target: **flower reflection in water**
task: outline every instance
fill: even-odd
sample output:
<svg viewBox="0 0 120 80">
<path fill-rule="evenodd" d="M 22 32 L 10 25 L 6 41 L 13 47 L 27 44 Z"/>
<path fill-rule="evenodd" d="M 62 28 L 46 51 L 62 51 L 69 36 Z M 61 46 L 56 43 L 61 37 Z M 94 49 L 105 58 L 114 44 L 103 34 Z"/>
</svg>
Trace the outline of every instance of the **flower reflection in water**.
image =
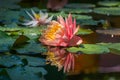
<svg viewBox="0 0 120 80">
<path fill-rule="evenodd" d="M 49 48 L 49 51 L 46 53 L 44 54 L 47 55 L 46 59 L 48 64 L 49 62 L 50 64 L 55 66 L 58 67 L 58 71 L 60 71 L 64 66 L 64 72 L 69 72 L 70 70 L 74 70 L 74 60 L 75 54 L 65 51 L 65 49 L 63 48 L 60 49 L 59 47 L 54 47 L 56 48 Z"/>
</svg>

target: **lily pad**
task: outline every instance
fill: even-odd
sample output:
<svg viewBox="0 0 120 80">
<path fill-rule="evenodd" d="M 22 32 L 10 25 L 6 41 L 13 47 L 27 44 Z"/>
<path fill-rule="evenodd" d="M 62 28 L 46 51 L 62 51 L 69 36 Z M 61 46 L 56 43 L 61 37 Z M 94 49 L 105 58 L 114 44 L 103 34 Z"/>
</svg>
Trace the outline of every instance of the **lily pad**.
<svg viewBox="0 0 120 80">
<path fill-rule="evenodd" d="M 26 43 L 29 39 L 29 38 L 23 35 L 20 35 L 16 40 L 13 45 L 13 47 L 17 47 Z"/>
<path fill-rule="evenodd" d="M 20 28 L 16 23 L 12 23 L 7 25 L 1 26 L 0 25 L 0 30 L 2 31 L 9 32 L 13 32 L 11 31 L 15 32 L 16 30 L 16 32 L 21 30 L 21 26 Z"/>
<path fill-rule="evenodd" d="M 79 9 L 74 9 L 62 8 L 64 9 L 60 9 L 60 11 L 63 11 L 67 13 L 88 13 L 92 12 L 92 9 L 81 9 L 83 8 Z"/>
<path fill-rule="evenodd" d="M 77 19 L 77 24 L 84 25 L 82 26 L 87 25 L 94 25 L 92 26 L 97 25 L 99 24 L 97 23 L 101 23 L 101 20 L 96 21 L 96 20 L 91 19 L 87 19 L 87 16 L 86 19 Z M 90 18 L 90 17 L 89 16 L 89 18 Z"/>
<path fill-rule="evenodd" d="M 81 46 L 77 47 L 71 47 L 66 49 L 70 52 L 76 53 L 79 52 L 86 54 L 102 54 L 109 53 L 110 52 L 108 48 L 104 46 L 95 44 L 83 44 L 82 48 Z"/>
<path fill-rule="evenodd" d="M 19 11 L 5 10 L 1 10 L 0 13 L 0 18 L 2 23 L 5 24 L 9 24 L 14 23 L 12 22 L 18 23 L 19 17 L 19 13 L 20 15 Z"/>
<path fill-rule="evenodd" d="M 7 55 L 5 56 L 0 56 L 0 65 L 6 67 L 11 67 L 15 65 L 19 65 L 23 64 L 20 58 L 20 57 L 13 55 Z"/>
<path fill-rule="evenodd" d="M 23 54 L 39 54 L 43 53 L 47 51 L 46 46 L 45 48 L 42 44 L 38 43 L 34 42 L 36 41 L 31 41 L 30 43 L 20 47 L 21 48 L 17 48 L 15 49 L 18 53 Z"/>
<path fill-rule="evenodd" d="M 104 6 L 110 7 L 114 6 L 118 6 L 120 3 L 119 1 L 101 1 L 97 3 L 99 4 L 97 5 Z"/>
<path fill-rule="evenodd" d="M 86 29 L 80 28 L 77 33 L 77 35 L 85 35 L 93 33 L 93 31 L 89 29 Z"/>
<path fill-rule="evenodd" d="M 24 35 L 30 38 L 30 39 L 34 39 L 39 37 L 39 36 L 46 27 L 47 26 L 41 26 L 33 28 L 27 27 L 18 26 L 14 27 L 16 26 L 12 27 L 12 24 L 11 27 L 7 25 L 6 26 L 0 27 L 0 30 L 5 32 L 10 35 L 15 35 L 13 36 L 18 35 L 19 36 L 20 35 Z"/>
<path fill-rule="evenodd" d="M 34 39 L 39 37 L 44 29 L 47 27 L 45 26 L 41 26 L 33 28 L 26 27 L 28 28 L 25 27 L 21 29 L 21 31 L 23 34 L 31 39 Z"/>
<path fill-rule="evenodd" d="M 59 12 L 53 13 L 55 12 L 49 12 L 48 14 L 49 16 L 53 16 L 53 19 L 56 19 L 58 15 L 59 16 L 66 17 L 69 15 L 67 14 L 66 13 L 62 11 L 63 12 Z"/>
<path fill-rule="evenodd" d="M 113 7 L 105 8 L 107 7 L 102 7 L 100 8 L 94 8 L 93 12 L 100 14 L 109 15 L 107 16 L 112 15 L 120 15 L 120 8 L 118 7 Z"/>
<path fill-rule="evenodd" d="M 0 42 L 0 52 L 2 52 L 9 51 L 11 48 L 13 44 L 16 39 L 13 38 L 9 36 L 5 33 L 1 31 L 0 32 L 0 39 L 1 37 Z"/>
<path fill-rule="evenodd" d="M 28 63 L 28 65 L 33 67 L 38 66 L 42 66 L 46 65 L 46 63 L 45 59 L 37 57 L 25 56 L 20 56 L 22 60 L 23 59 L 27 59 Z"/>
<path fill-rule="evenodd" d="M 84 3 L 73 3 L 65 5 L 66 8 L 94 8 L 96 6 L 94 4 Z"/>
<path fill-rule="evenodd" d="M 16 3 L 18 3 L 22 0 L 10 0 L 12 1 L 6 0 L 1 0 L 0 3 L 0 8 L 11 9 L 19 9 L 21 7 Z"/>
<path fill-rule="evenodd" d="M 4 68 L 4 71 L 5 69 L 8 75 L 9 78 L 10 76 L 10 80 L 44 80 L 44 77 L 43 76 L 48 73 L 46 71 L 44 68 L 40 67 L 32 67 L 26 66 L 24 67 L 18 66 L 11 68 Z M 14 74 L 14 75 L 13 76 L 13 74 Z M 41 74 L 42 74 L 42 75 L 41 76 Z"/>
<path fill-rule="evenodd" d="M 92 19 L 92 16 L 82 15 L 80 15 L 72 14 L 72 17 L 78 20 L 81 19 L 82 20 L 86 19 L 84 20 L 88 19 Z M 65 18 L 66 17 L 68 17 L 68 14 L 63 12 L 59 12 L 61 13 L 47 13 L 51 16 L 52 15 L 54 15 L 55 19 L 57 16 L 61 16 Z"/>
<path fill-rule="evenodd" d="M 119 54 L 120 56 L 120 43 L 101 43 L 99 44 L 105 46 L 109 48 L 111 53 Z"/>
</svg>

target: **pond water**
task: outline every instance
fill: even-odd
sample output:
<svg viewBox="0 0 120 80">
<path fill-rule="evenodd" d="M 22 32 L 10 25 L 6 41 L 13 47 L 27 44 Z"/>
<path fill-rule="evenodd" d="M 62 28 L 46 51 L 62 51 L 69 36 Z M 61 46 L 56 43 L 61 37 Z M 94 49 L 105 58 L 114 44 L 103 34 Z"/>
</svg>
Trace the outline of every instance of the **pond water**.
<svg viewBox="0 0 120 80">
<path fill-rule="evenodd" d="M 86 54 L 82 54 L 78 55 L 75 59 L 75 68 L 74 72 L 71 71 L 67 73 L 67 76 L 65 80 L 120 80 L 120 55 L 115 54 L 111 53 L 107 54 L 92 54 L 90 55 Z M 80 27 L 89 29 L 93 30 L 93 33 L 86 35 L 81 35 L 79 36 L 83 39 L 83 43 L 93 44 L 102 42 L 103 43 L 120 43 L 120 16 L 112 16 L 108 14 L 106 15 L 99 14 L 91 12 L 92 13 L 83 13 L 84 15 L 88 15 L 93 17 L 94 20 L 104 20 L 108 21 L 108 26 L 110 27 L 105 27 L 106 30 L 104 30 L 104 28 L 103 24 L 94 25 L 84 25 Z M 28 4 L 28 2 L 24 2 L 24 1 L 21 3 L 19 3 L 25 7 L 33 7 L 37 5 L 37 7 L 45 8 L 45 5 L 41 4 L 41 5 L 37 2 L 32 3 L 34 4 Z M 37 61 L 35 57 L 43 57 L 43 55 L 35 54 L 27 54 L 28 55 L 26 56 L 31 56 L 35 58 L 35 61 Z M 33 46 L 30 45 L 30 46 L 25 49 L 22 49 L 21 51 L 25 52 L 27 48 L 28 51 L 34 51 L 34 50 Z M 39 61 L 41 61 L 42 60 L 38 60 L 38 62 L 34 63 L 35 62 L 30 62 L 33 64 L 32 67 L 40 66 L 41 68 L 41 65 L 39 65 Z M 54 71 L 54 67 L 52 71 L 52 69 L 51 67 L 47 67 L 48 71 L 52 72 L 53 71 Z M 37 50 L 42 52 L 42 48 L 40 51 L 39 48 L 37 47 L 36 51 L 37 53 Z M 45 3 L 47 1 L 41 1 L 41 3 Z M 16 53 L 13 49 L 13 52 L 11 51 L 13 53 L 16 55 Z M 39 46 L 37 42 L 36 44 L 33 45 L 38 46 L 37 45 Z M 113 31 L 114 29 L 118 29 L 117 31 Z M 58 72 L 59 71 L 55 70 L 56 73 L 58 73 Z M 22 55 L 26 55 L 26 54 L 22 53 L 24 54 L 19 54 Z M 31 42 L 32 45 L 35 42 Z M 6 52 L 5 54 L 11 54 Z M 60 74 L 60 78 L 62 76 L 64 76 Z M 30 50 L 29 48 L 33 48 L 33 49 Z M 52 74 L 48 72 L 48 74 L 49 74 L 51 75 Z M 38 70 L 35 67 L 36 71 Z M 52 73 L 53 76 L 55 73 Z M 57 74 L 56 75 L 59 77 L 59 75 Z M 18 54 L 19 52 L 20 50 L 18 50 Z M 50 80 L 52 79 L 47 78 Z M 79 14 L 80 13 L 76 14 L 79 15 Z M 31 58 L 30 60 L 32 61 Z M 32 32 L 31 30 L 30 32 Z M 28 32 L 27 34 L 29 34 Z M 25 64 L 27 64 L 26 62 Z M 111 31 L 108 31 L 109 30 Z M 44 48 L 43 49 L 44 51 Z"/>
</svg>

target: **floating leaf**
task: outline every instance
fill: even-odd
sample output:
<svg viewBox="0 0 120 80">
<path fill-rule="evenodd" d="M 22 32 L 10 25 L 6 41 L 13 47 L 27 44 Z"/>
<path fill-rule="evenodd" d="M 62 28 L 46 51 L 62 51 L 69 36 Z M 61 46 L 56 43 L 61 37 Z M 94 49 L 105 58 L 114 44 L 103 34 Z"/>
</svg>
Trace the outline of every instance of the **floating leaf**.
<svg viewBox="0 0 120 80">
<path fill-rule="evenodd" d="M 62 8 L 64 9 L 60 9 L 60 11 L 63 11 L 67 13 L 89 13 L 93 11 L 90 9 L 81 9 L 83 8 L 79 9 L 74 9 Z"/>
<path fill-rule="evenodd" d="M 22 28 L 21 32 L 26 36 L 30 38 L 30 39 L 34 39 L 39 37 L 42 32 L 46 27 L 47 26 L 41 26 L 33 28 L 26 27 L 28 28 L 24 27 L 26 28 Z"/>
<path fill-rule="evenodd" d="M 6 0 L 2 0 L 0 3 L 0 8 L 5 9 L 19 9 L 20 7 L 20 6 L 16 4 L 18 3 L 22 0 L 10 0 L 12 1 Z"/>
<path fill-rule="evenodd" d="M 110 7 L 114 6 L 118 6 L 120 3 L 119 1 L 102 1 L 98 2 L 98 5 L 102 6 L 106 6 Z"/>
<path fill-rule="evenodd" d="M 5 32 L 1 31 L 0 32 L 0 38 L 9 38 L 9 37 Z"/>
<path fill-rule="evenodd" d="M 15 32 L 16 30 L 16 32 L 21 30 L 23 28 L 19 27 L 16 23 L 12 23 L 9 25 L 0 26 L 0 30 L 2 31 L 9 32 Z"/>
<path fill-rule="evenodd" d="M 26 43 L 29 39 L 29 38 L 23 35 L 20 35 L 16 40 L 13 45 L 13 47 L 17 47 Z"/>
<path fill-rule="evenodd" d="M 79 19 L 84 20 L 92 19 L 92 16 L 84 15 L 77 15 L 73 14 L 72 16 L 74 16 L 72 17 L 78 20 L 81 20 Z"/>
<path fill-rule="evenodd" d="M 86 19 L 79 19 L 77 20 L 77 24 L 84 25 L 82 26 L 87 25 L 94 25 L 92 26 L 97 25 L 99 24 L 97 23 L 101 23 L 101 20 L 97 21 L 92 19 L 87 19 L 87 16 Z"/>
<path fill-rule="evenodd" d="M 24 67 L 18 66 L 11 68 L 5 68 L 5 69 L 9 76 L 11 80 L 43 80 L 44 77 L 43 76 L 48 73 L 46 71 L 44 68 L 40 67 L 32 67 L 26 66 Z M 42 77 L 41 75 L 42 73 Z M 13 76 L 13 74 L 14 74 L 14 75 Z"/>
<path fill-rule="evenodd" d="M 46 63 L 45 59 L 37 57 L 25 56 L 20 56 L 22 60 L 23 59 L 27 59 L 29 67 L 30 66 L 42 66 L 46 65 Z"/>
<path fill-rule="evenodd" d="M 84 3 L 73 3 L 65 5 L 66 8 L 92 8 L 96 6 L 94 4 Z"/>
<path fill-rule="evenodd" d="M 99 44 L 105 46 L 109 48 L 111 53 L 120 54 L 120 43 L 101 43 Z"/>
<path fill-rule="evenodd" d="M 6 67 L 11 67 L 15 65 L 19 65 L 23 64 L 20 58 L 20 57 L 13 55 L 3 55 L 5 56 L 0 56 L 0 65 Z"/>
<path fill-rule="evenodd" d="M 9 36 L 4 32 L 0 31 L 0 52 L 2 52 L 9 51 L 11 48 L 13 44 L 16 39 L 13 38 Z"/>
<path fill-rule="evenodd" d="M 70 52 L 75 52 L 73 53 L 80 52 L 87 54 L 100 54 L 109 53 L 110 52 L 108 48 L 104 46 L 100 45 L 92 44 L 83 44 L 83 47 L 78 46 L 80 47 L 71 47 L 66 49 Z"/>
<path fill-rule="evenodd" d="M 63 12 L 59 12 L 53 13 L 54 12 L 49 12 L 48 14 L 49 16 L 53 16 L 53 17 L 55 20 L 57 16 L 67 17 L 69 15 Z"/>
<path fill-rule="evenodd" d="M 25 45 L 20 48 L 15 49 L 18 53 L 23 54 L 38 54 L 43 53 L 47 51 L 45 47 L 39 43 L 34 42 L 36 41 L 31 41 L 30 43 Z"/>
<path fill-rule="evenodd" d="M 86 29 L 80 28 L 77 33 L 77 35 L 85 35 L 93 33 L 93 31 L 89 29 Z"/>
<path fill-rule="evenodd" d="M 4 11 L 0 11 L 0 18 L 4 25 L 5 24 L 9 24 L 14 23 L 12 22 L 18 23 L 19 17 L 19 11 L 15 11 L 7 10 L 2 10 Z M 9 14 L 9 15 L 8 16 L 8 14 Z"/>
<path fill-rule="evenodd" d="M 110 15 L 120 15 L 120 8 L 118 7 L 113 7 L 105 8 L 107 7 L 102 7 L 100 8 L 94 8 L 93 12 L 100 14 L 104 14 L 109 16 Z"/>
<path fill-rule="evenodd" d="M 30 39 L 34 39 L 39 37 L 39 36 L 46 27 L 47 26 L 41 26 L 33 28 L 27 27 L 20 27 L 22 26 L 12 27 L 13 26 L 9 27 L 7 25 L 3 27 L 0 27 L 0 30 L 5 32 L 10 35 L 16 36 L 17 35 L 22 35 L 22 34 L 30 38 Z"/>
<path fill-rule="evenodd" d="M 11 80 L 6 70 L 1 68 L 0 69 L 0 80 Z"/>
</svg>

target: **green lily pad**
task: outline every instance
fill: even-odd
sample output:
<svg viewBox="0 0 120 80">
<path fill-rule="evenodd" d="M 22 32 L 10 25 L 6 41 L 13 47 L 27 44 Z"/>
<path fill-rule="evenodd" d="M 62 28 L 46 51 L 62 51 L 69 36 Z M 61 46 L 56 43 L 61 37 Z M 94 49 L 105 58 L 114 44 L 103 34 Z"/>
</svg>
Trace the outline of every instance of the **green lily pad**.
<svg viewBox="0 0 120 80">
<path fill-rule="evenodd" d="M 92 9 L 81 9 L 83 8 L 79 9 L 72 9 L 64 8 L 59 10 L 67 13 L 88 13 L 92 12 Z"/>
<path fill-rule="evenodd" d="M 45 59 L 37 57 L 25 56 L 20 56 L 22 60 L 23 59 L 27 59 L 28 63 L 28 65 L 33 67 L 38 66 L 42 66 L 46 65 L 46 63 Z"/>
<path fill-rule="evenodd" d="M 34 39 L 39 37 L 44 29 L 47 27 L 45 26 L 38 26 L 40 27 L 31 28 L 27 27 L 26 29 L 26 27 L 21 29 L 21 31 L 23 34 L 31 39 Z"/>
<path fill-rule="evenodd" d="M 39 37 L 39 36 L 46 27 L 47 26 L 41 26 L 33 28 L 27 27 L 17 26 L 11 27 L 13 26 L 12 24 L 10 28 L 10 24 L 9 27 L 7 24 L 6 26 L 0 27 L 0 30 L 5 32 L 10 35 L 14 35 L 15 37 L 15 35 L 19 36 L 20 35 L 24 35 L 30 38 L 30 39 L 34 39 Z"/>
<path fill-rule="evenodd" d="M 44 80 L 44 75 L 48 74 L 47 73 L 45 69 L 41 67 L 34 67 L 24 66 L 26 67 L 19 66 L 15 66 L 17 67 L 7 68 L 3 68 L 7 73 L 9 78 L 11 79 L 9 80 Z M 14 74 L 14 75 L 13 76 L 13 74 Z"/>
<path fill-rule="evenodd" d="M 66 8 L 94 8 L 96 6 L 94 4 L 84 3 L 73 3 L 65 5 Z"/>
<path fill-rule="evenodd" d="M 100 14 L 109 15 L 107 16 L 112 15 L 120 15 L 120 8 L 118 7 L 113 7 L 105 8 L 107 7 L 102 7 L 100 8 L 94 8 L 93 12 Z"/>
<path fill-rule="evenodd" d="M 2 52 L 9 51 L 11 48 L 13 44 L 16 39 L 13 38 L 9 36 L 4 32 L 0 31 L 0 52 Z"/>
<path fill-rule="evenodd" d="M 13 1 L 6 0 L 2 0 L 0 3 L 0 8 L 5 9 L 3 8 L 8 9 L 19 9 L 21 7 L 16 3 L 18 3 L 22 0 L 11 0 Z"/>
<path fill-rule="evenodd" d="M 48 14 L 49 16 L 53 16 L 53 19 L 57 19 L 57 16 L 67 17 L 69 15 L 67 14 L 66 13 L 62 11 L 63 12 L 59 12 L 53 13 L 55 12 L 49 12 Z"/>
<path fill-rule="evenodd" d="M 82 47 L 78 46 L 80 47 L 71 47 L 66 49 L 70 52 L 76 53 L 79 52 L 86 54 L 100 54 L 109 53 L 110 52 L 108 48 L 104 46 L 100 45 L 92 44 L 83 44 L 83 46 Z"/>
<path fill-rule="evenodd" d="M 99 44 L 105 46 L 109 48 L 111 53 L 120 54 L 120 43 L 101 43 Z"/>
<path fill-rule="evenodd" d="M 20 47 L 21 48 L 17 48 L 15 49 L 18 53 L 23 54 L 39 54 L 43 53 L 47 51 L 46 46 L 45 48 L 42 44 L 38 43 L 34 42 L 36 41 L 31 41 L 30 43 Z"/>
<path fill-rule="evenodd" d="M 86 29 L 80 28 L 77 33 L 77 35 L 85 35 L 93 33 L 93 31 L 89 29 Z"/>
<path fill-rule="evenodd" d="M 6 70 L 1 68 L 0 69 L 0 80 L 11 80 Z"/>
<path fill-rule="evenodd" d="M 14 23 L 12 22 L 18 23 L 19 17 L 19 13 L 20 15 L 19 11 L 15 11 L 7 10 L 3 10 L 1 11 L 0 12 L 0 18 L 2 23 L 5 24 L 9 24 Z"/>
<path fill-rule="evenodd" d="M 13 32 L 11 31 L 15 32 L 16 31 L 17 32 L 21 30 L 21 26 L 20 28 L 16 23 L 12 23 L 7 25 L 1 26 L 0 25 L 0 30 L 2 31 L 9 32 Z"/>
<path fill-rule="evenodd" d="M 15 65 L 19 65 L 23 64 L 20 58 L 20 57 L 13 55 L 7 55 L 5 56 L 0 56 L 0 65 L 6 67 L 11 67 Z"/>
<path fill-rule="evenodd" d="M 17 47 L 26 43 L 29 39 L 29 38 L 23 35 L 20 35 L 16 40 L 13 45 L 13 47 Z"/>
<path fill-rule="evenodd" d="M 77 20 L 87 20 L 92 19 L 92 16 L 84 15 L 76 15 L 74 14 L 72 15 L 74 19 L 75 18 Z"/>
<path fill-rule="evenodd" d="M 120 3 L 119 1 L 101 1 L 97 3 L 99 4 L 97 5 L 104 6 L 110 7 L 114 6 L 118 6 Z"/>
<path fill-rule="evenodd" d="M 72 17 L 77 20 L 78 25 L 79 24 L 83 24 L 84 26 L 85 21 L 87 21 L 87 19 L 89 23 L 92 18 L 92 16 L 84 15 L 80 15 L 72 14 Z M 55 20 L 57 16 L 62 16 L 63 18 L 68 17 L 68 14 L 67 14 L 63 12 L 61 13 L 49 13 L 49 15 L 54 15 Z M 92 20 L 91 22 L 93 22 Z M 86 23 L 87 23 L 88 22 L 86 22 Z M 94 21 L 94 23 L 95 23 L 95 22 Z M 96 24 L 97 24 L 97 23 L 96 22 Z"/>
<path fill-rule="evenodd" d="M 99 24 L 97 23 L 101 23 L 101 20 L 96 21 L 96 20 L 91 19 L 87 19 L 87 16 L 86 19 L 79 19 L 77 20 L 77 24 L 79 24 L 84 26 L 85 25 L 94 25 L 92 26 L 97 25 Z"/>
</svg>

